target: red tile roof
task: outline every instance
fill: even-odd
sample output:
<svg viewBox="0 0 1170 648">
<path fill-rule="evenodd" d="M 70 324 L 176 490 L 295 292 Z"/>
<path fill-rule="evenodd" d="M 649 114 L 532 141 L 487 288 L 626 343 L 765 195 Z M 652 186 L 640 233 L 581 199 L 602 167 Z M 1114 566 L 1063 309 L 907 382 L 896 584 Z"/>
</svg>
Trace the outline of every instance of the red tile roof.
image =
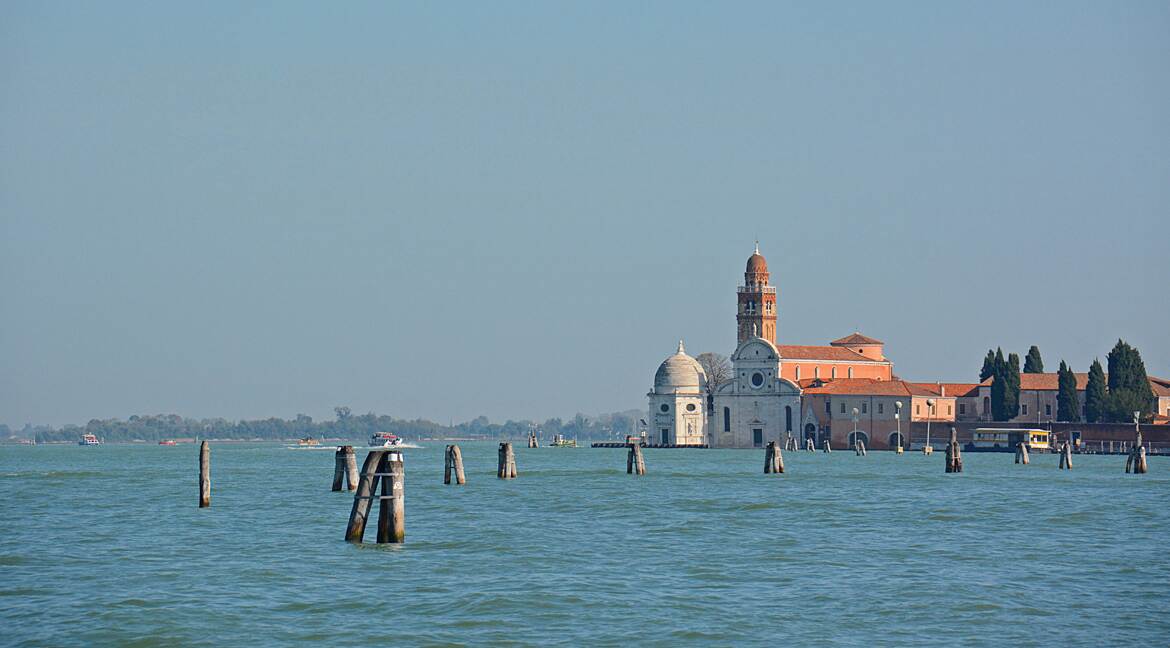
<svg viewBox="0 0 1170 648">
<path fill-rule="evenodd" d="M 885 344 L 881 341 L 861 334 L 858 332 L 831 342 L 831 345 L 880 345 Z"/>
<path fill-rule="evenodd" d="M 841 361 L 852 362 L 880 362 L 848 349 L 840 347 L 828 346 L 784 345 L 777 346 L 781 359 L 798 360 Z"/>
<path fill-rule="evenodd" d="M 1020 391 L 1059 391 L 1059 375 L 1055 373 L 1020 373 Z M 1152 376 L 1148 378 L 1154 394 L 1160 396 L 1170 396 L 1170 381 Z M 1087 388 L 1088 373 L 1074 373 L 1076 380 L 1077 390 L 1082 391 Z M 993 378 L 988 378 L 981 385 L 989 385 L 993 382 Z"/>
<path fill-rule="evenodd" d="M 981 385 L 978 383 L 910 383 L 922 389 L 927 390 L 936 395 L 941 395 L 944 387 L 947 398 L 948 397 L 977 396 L 978 389 Z"/>
<path fill-rule="evenodd" d="M 822 380 L 814 379 L 799 381 L 805 394 L 816 395 L 856 395 L 879 396 L 937 396 L 935 392 L 924 389 L 918 385 L 898 380 L 880 380 L 863 378 L 855 379 L 839 379 Z M 821 386 L 812 386 L 818 382 Z"/>
</svg>

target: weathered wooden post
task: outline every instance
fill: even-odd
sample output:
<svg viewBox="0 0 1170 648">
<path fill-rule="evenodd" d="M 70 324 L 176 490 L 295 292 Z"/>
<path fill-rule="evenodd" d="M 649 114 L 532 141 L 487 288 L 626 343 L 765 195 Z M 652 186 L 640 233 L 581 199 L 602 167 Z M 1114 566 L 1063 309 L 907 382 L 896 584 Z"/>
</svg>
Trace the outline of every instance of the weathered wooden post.
<svg viewBox="0 0 1170 648">
<path fill-rule="evenodd" d="M 203 440 L 200 447 L 199 472 L 199 507 L 204 508 L 209 507 L 211 494 L 210 489 L 210 451 L 208 441 Z"/>
<path fill-rule="evenodd" d="M 385 452 L 379 462 L 378 475 L 381 479 L 381 495 L 379 499 L 380 505 L 377 543 L 403 543 L 405 534 L 404 515 L 404 466 L 403 457 L 400 452 Z"/>
<path fill-rule="evenodd" d="M 353 446 L 343 446 L 346 472 L 347 486 L 347 490 L 351 491 L 355 491 L 358 486 L 359 476 L 356 458 L 355 450 Z"/>
<path fill-rule="evenodd" d="M 860 437 L 854 439 L 855 441 L 854 448 L 856 456 L 866 456 L 867 454 L 864 442 Z"/>
<path fill-rule="evenodd" d="M 447 445 L 445 452 L 444 484 L 451 484 L 452 471 L 454 472 L 456 484 L 461 485 L 465 484 L 465 474 L 462 460 L 461 451 L 458 445 Z"/>
<path fill-rule="evenodd" d="M 962 464 L 961 453 L 957 437 L 957 431 L 953 426 L 951 429 L 951 438 L 946 447 L 946 460 L 945 473 L 957 473 L 962 472 Z"/>
<path fill-rule="evenodd" d="M 632 442 L 628 444 L 627 468 L 627 474 L 645 475 L 646 471 L 643 453 L 640 444 L 636 442 Z"/>
<path fill-rule="evenodd" d="M 807 437 L 805 446 L 808 452 L 815 452 L 815 445 L 811 437 Z"/>
<path fill-rule="evenodd" d="M 1133 474 L 1146 474 L 1148 469 L 1146 457 L 1146 450 L 1143 443 L 1142 435 L 1140 425 L 1140 412 L 1134 412 L 1135 434 L 1135 442 L 1127 457 L 1126 469 L 1126 473 L 1130 473 L 1132 468 Z"/>
<path fill-rule="evenodd" d="M 511 442 L 501 442 L 499 446 L 498 455 L 498 465 L 497 476 L 501 479 L 511 479 L 517 476 L 515 457 Z"/>
<path fill-rule="evenodd" d="M 1015 463 L 1018 464 L 1028 465 L 1030 460 L 1028 446 L 1026 442 L 1021 441 L 1017 445 L 1015 456 Z"/>
<path fill-rule="evenodd" d="M 371 506 L 374 487 L 378 481 L 376 474 L 381 458 L 381 451 L 374 450 L 368 453 L 361 470 L 349 521 L 347 527 L 345 539 L 350 542 L 362 542 L 367 521 Z"/>
<path fill-rule="evenodd" d="M 345 454 L 343 446 L 339 446 L 335 453 L 335 468 L 331 491 L 338 492 L 342 490 L 345 477 Z"/>
<path fill-rule="evenodd" d="M 826 438 L 823 443 L 823 452 L 826 453 L 831 453 L 830 439 Z"/>
</svg>

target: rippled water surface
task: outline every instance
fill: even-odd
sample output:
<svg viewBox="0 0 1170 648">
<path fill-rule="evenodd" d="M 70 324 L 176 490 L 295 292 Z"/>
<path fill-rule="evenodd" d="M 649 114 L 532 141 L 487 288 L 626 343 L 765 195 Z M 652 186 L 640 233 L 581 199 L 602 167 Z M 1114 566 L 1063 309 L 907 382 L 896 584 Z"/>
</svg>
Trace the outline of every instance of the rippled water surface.
<svg viewBox="0 0 1170 648">
<path fill-rule="evenodd" d="M 197 509 L 197 447 L 143 445 L 0 447 L 0 645 L 204 645 L 546 643 L 603 644 L 882 644 L 1167 645 L 1170 641 L 1170 460 L 1152 456 L 1148 476 L 1124 475 L 1124 456 L 1077 456 L 1073 472 L 1057 471 L 1056 455 L 1034 456 L 1032 466 L 1014 466 L 1011 455 L 967 454 L 962 475 L 944 475 L 942 456 L 785 452 L 787 475 L 764 476 L 762 451 L 647 450 L 647 476 L 627 476 L 624 449 L 517 449 L 518 480 L 497 480 L 493 444 L 463 444 L 469 483 L 462 487 L 441 485 L 443 444 L 406 450 L 406 545 L 376 545 L 373 519 L 362 547 L 343 542 L 352 496 L 331 491 L 333 449 L 293 449 L 275 445 L 212 443 L 213 508 Z"/>
</svg>

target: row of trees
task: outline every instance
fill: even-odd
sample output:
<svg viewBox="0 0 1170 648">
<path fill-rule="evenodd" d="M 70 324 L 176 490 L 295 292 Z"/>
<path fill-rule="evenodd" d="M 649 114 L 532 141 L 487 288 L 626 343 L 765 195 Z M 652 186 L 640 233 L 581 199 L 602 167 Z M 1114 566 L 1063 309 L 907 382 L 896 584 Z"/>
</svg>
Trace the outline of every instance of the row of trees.
<svg viewBox="0 0 1170 648">
<path fill-rule="evenodd" d="M 1120 339 L 1107 356 L 1108 373 L 1098 360 L 1094 359 L 1087 376 L 1083 417 L 1076 375 L 1063 359 L 1058 370 L 1057 421 L 1073 422 L 1127 422 L 1132 420 L 1132 412 L 1141 411 L 1144 419 L 1149 420 L 1155 414 L 1156 402 L 1139 350 Z M 1014 418 L 1019 414 L 1020 370 L 1018 355 L 1010 352 L 1005 360 L 1002 350 L 998 348 L 994 351 L 989 350 L 980 373 L 981 382 L 991 378 L 991 413 L 994 420 L 1005 421 Z M 1038 348 L 1032 345 L 1025 359 L 1022 373 L 1043 373 L 1043 362 Z"/>
<path fill-rule="evenodd" d="M 503 423 L 493 423 L 483 416 L 464 423 L 445 425 L 423 419 L 406 420 L 373 413 L 354 415 L 348 407 L 336 407 L 334 420 L 316 421 L 302 413 L 291 419 L 271 418 L 256 420 L 229 421 L 221 418 L 203 419 L 184 418 L 177 415 L 136 415 L 126 419 L 93 419 L 83 426 L 67 425 L 57 428 L 46 426 L 28 426 L 12 436 L 36 439 L 38 443 L 53 442 L 74 442 L 87 432 L 107 442 L 153 441 L 178 438 L 253 440 L 287 440 L 307 437 L 339 439 L 360 443 L 376 432 L 390 432 L 407 439 L 459 437 L 517 439 L 526 438 L 530 431 L 537 430 L 546 438 L 559 434 L 585 441 L 597 439 L 621 438 L 628 434 L 636 434 L 640 411 L 630 411 L 590 417 L 579 414 L 568 420 L 553 418 L 540 422 L 525 420 L 509 420 Z"/>
</svg>

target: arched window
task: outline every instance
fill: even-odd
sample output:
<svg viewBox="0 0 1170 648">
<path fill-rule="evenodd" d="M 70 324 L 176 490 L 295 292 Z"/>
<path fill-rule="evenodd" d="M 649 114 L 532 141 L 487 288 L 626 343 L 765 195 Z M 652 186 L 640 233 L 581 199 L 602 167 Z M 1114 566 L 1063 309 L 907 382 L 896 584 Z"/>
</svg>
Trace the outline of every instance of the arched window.
<svg viewBox="0 0 1170 648">
<path fill-rule="evenodd" d="M 848 378 L 852 379 L 853 377 L 854 379 L 854 368 L 852 367 L 848 367 Z"/>
<path fill-rule="evenodd" d="M 723 429 L 726 433 L 730 431 L 730 407 L 723 407 Z"/>
<path fill-rule="evenodd" d="M 820 378 L 820 371 L 819 366 L 814 366 L 814 378 Z"/>
<path fill-rule="evenodd" d="M 791 432 L 792 430 L 792 410 L 791 406 L 785 406 L 786 427 L 786 431 Z"/>
<path fill-rule="evenodd" d="M 837 376 L 837 369 L 835 366 L 831 368 L 831 378 L 836 380 Z"/>
<path fill-rule="evenodd" d="M 800 365 L 796 365 L 795 368 L 795 378 L 798 382 L 801 378 L 801 369 Z"/>
</svg>

